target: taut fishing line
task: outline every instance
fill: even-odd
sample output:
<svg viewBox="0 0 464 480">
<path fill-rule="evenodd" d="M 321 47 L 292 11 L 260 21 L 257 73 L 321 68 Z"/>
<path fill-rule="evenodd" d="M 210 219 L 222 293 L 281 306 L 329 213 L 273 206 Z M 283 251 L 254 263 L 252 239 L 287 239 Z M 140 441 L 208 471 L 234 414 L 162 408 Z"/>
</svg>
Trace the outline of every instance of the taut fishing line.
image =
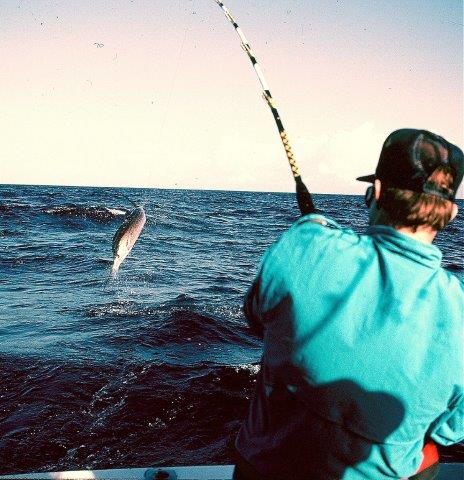
<svg viewBox="0 0 464 480">
<path fill-rule="evenodd" d="M 296 182 L 296 194 L 299 207 L 302 214 L 305 215 L 316 211 L 311 195 L 303 182 L 286 132 L 277 109 L 275 101 L 272 96 L 260 66 L 245 36 L 228 9 L 221 0 L 215 0 L 234 27 L 240 39 L 242 47 L 247 54 L 254 68 L 263 89 L 263 96 L 270 108 L 277 126 L 295 182 Z"/>
</svg>

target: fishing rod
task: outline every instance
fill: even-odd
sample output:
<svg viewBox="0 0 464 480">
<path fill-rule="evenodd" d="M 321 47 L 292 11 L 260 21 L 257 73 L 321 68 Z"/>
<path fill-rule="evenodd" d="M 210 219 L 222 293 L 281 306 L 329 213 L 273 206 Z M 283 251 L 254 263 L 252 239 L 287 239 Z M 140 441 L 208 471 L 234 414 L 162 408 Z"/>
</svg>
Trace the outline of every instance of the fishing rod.
<svg viewBox="0 0 464 480">
<path fill-rule="evenodd" d="M 296 185 L 296 193 L 298 205 L 303 216 L 316 211 L 311 195 L 308 190 L 302 179 L 285 129 L 276 106 L 275 100 L 272 96 L 260 66 L 245 36 L 228 9 L 221 0 L 215 0 L 234 27 L 240 39 L 242 47 L 247 54 L 252 64 L 260 82 L 263 90 L 263 96 L 270 108 L 277 126 L 280 136 Z"/>
</svg>

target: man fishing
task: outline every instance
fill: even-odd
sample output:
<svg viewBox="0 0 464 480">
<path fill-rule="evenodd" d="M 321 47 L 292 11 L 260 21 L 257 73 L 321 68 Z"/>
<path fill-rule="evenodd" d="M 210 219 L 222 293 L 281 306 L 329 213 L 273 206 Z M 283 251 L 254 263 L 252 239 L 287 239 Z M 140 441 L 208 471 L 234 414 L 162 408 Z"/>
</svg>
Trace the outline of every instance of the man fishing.
<svg viewBox="0 0 464 480">
<path fill-rule="evenodd" d="M 463 334 L 464 290 L 459 280 L 440 266 L 441 252 L 431 241 L 458 214 L 454 200 L 464 172 L 464 158 L 461 150 L 441 137 L 424 130 L 402 129 L 392 133 L 384 143 L 375 174 L 357 179 L 370 182 L 365 199 L 369 214 L 369 229 L 361 236 L 318 213 L 303 216 L 265 253 L 257 276 L 246 297 L 244 311 L 251 328 L 264 339 L 261 367 L 249 412 L 236 438 L 237 461 L 234 476 L 235 480 L 344 480 L 413 478 L 422 480 L 435 478 L 439 468 L 436 444 L 449 445 L 464 440 Z"/>
</svg>

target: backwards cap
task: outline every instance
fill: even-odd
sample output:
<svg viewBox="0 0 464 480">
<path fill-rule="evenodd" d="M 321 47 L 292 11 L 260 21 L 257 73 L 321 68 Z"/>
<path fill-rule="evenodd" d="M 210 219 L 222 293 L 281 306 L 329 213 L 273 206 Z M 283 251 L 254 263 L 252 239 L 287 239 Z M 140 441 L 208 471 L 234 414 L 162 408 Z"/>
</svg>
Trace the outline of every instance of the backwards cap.
<svg viewBox="0 0 464 480">
<path fill-rule="evenodd" d="M 449 200 L 454 200 L 464 174 L 464 156 L 462 150 L 441 137 L 426 130 L 406 129 L 400 129 L 390 134 L 384 142 L 375 174 L 356 178 L 359 180 L 373 183 L 376 178 L 392 187 L 433 195 Z M 453 175 L 453 184 L 448 188 L 443 188 L 427 180 L 438 167 L 450 167 Z"/>
</svg>

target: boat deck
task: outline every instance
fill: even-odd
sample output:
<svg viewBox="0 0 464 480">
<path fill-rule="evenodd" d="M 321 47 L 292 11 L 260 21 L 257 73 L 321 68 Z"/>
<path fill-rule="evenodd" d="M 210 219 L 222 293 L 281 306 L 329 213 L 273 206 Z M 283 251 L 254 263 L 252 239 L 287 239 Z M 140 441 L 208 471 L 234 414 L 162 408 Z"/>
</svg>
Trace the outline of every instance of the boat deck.
<svg viewBox="0 0 464 480">
<path fill-rule="evenodd" d="M 228 480 L 232 480 L 233 465 L 217 465 L 215 466 L 198 466 L 176 467 L 152 468 L 136 468 L 122 469 L 70 471 L 62 472 L 35 473 L 14 475 L 8 475 L 0 476 L 0 480 L 115 480 Z M 440 472 L 436 480 L 464 480 L 464 463 L 454 463 L 440 465 Z"/>
</svg>

